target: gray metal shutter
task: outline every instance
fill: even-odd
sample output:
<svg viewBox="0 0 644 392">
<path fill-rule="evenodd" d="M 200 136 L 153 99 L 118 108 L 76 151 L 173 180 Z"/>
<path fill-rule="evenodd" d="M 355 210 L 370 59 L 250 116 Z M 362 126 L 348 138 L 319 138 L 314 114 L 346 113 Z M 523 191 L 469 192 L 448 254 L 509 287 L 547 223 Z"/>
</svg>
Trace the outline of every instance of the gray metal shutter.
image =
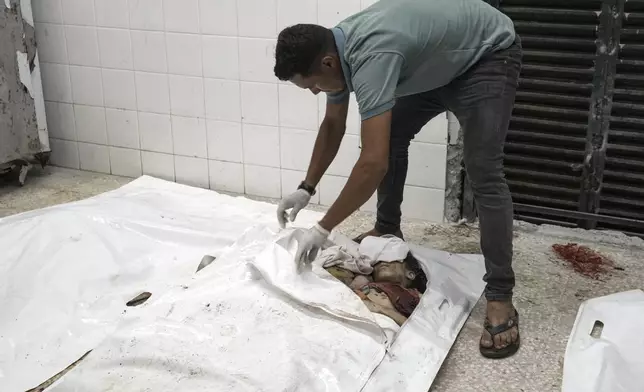
<svg viewBox="0 0 644 392">
<path fill-rule="evenodd" d="M 636 28 L 644 28 L 644 1 L 630 1 L 626 3 L 628 13 L 622 29 L 624 0 L 502 0 L 500 9 L 513 19 L 524 48 L 524 61 L 516 102 L 505 148 L 506 177 L 512 193 L 517 218 L 535 223 L 550 223 L 572 227 L 616 229 L 644 237 L 644 85 L 644 41 Z M 620 34 L 624 44 L 620 54 L 619 46 Z"/>
<path fill-rule="evenodd" d="M 599 208 L 600 214 L 628 218 L 644 223 L 644 1 L 629 1 L 623 3 L 624 10 L 619 40 L 620 45 L 619 56 L 616 66 L 616 73 L 606 155 L 606 163 L 603 175 L 603 184 Z M 599 222 L 599 226 L 642 236 L 644 232 L 644 228 L 627 224 L 623 225 Z"/>
</svg>

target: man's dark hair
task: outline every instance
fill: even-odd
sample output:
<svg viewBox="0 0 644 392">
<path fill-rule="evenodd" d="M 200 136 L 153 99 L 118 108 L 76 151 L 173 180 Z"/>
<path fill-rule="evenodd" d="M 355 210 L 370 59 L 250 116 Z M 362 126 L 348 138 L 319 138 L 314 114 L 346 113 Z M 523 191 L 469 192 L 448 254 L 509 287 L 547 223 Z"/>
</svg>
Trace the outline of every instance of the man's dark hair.
<svg viewBox="0 0 644 392">
<path fill-rule="evenodd" d="M 322 26 L 311 24 L 298 24 L 282 30 L 278 37 L 275 56 L 276 60 L 274 71 L 276 77 L 283 81 L 287 81 L 297 74 L 304 76 L 309 76 L 316 71 L 316 60 L 318 60 L 325 54 L 335 50 L 333 34 L 330 30 Z"/>
<path fill-rule="evenodd" d="M 425 293 L 428 281 L 427 277 L 418 260 L 409 251 L 404 261 L 404 263 L 407 269 L 415 273 L 415 278 L 411 284 L 411 288 L 417 289 L 420 293 Z"/>
</svg>

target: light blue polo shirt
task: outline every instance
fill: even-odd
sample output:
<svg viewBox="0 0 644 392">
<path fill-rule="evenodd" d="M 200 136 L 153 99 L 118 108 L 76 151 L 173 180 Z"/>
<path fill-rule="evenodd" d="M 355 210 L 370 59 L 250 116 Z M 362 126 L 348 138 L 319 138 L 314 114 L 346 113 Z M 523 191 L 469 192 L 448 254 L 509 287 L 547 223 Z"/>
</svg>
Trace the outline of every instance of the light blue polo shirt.
<svg viewBox="0 0 644 392">
<path fill-rule="evenodd" d="M 465 72 L 486 54 L 508 48 L 515 41 L 515 30 L 511 19 L 482 0 L 381 0 L 370 7 L 344 20 L 332 29 L 347 85 L 343 92 L 328 95 L 328 100 L 333 103 L 340 103 L 346 100 L 351 92 L 355 93 L 361 117 L 365 120 L 394 108 L 395 98 L 426 92 L 446 85 Z"/>
</svg>

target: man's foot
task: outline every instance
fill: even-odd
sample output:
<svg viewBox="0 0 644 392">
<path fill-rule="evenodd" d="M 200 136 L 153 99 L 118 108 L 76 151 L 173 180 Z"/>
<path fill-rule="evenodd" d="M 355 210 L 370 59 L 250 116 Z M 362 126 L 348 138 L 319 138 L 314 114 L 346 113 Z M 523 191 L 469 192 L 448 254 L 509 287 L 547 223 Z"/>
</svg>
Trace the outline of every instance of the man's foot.
<svg viewBox="0 0 644 392">
<path fill-rule="evenodd" d="M 365 238 L 369 236 L 380 237 L 386 234 L 382 233 L 378 231 L 378 230 L 374 228 L 354 238 L 353 241 L 360 243 Z M 396 231 L 398 232 L 396 232 L 392 234 L 404 240 L 401 230 Z"/>
<path fill-rule="evenodd" d="M 499 359 L 508 357 L 514 355 L 518 350 L 520 345 L 519 322 L 519 316 L 511 301 L 488 301 L 487 306 L 487 314 L 484 326 L 485 329 L 481 337 L 480 344 L 480 351 L 482 355 L 488 358 Z"/>
</svg>

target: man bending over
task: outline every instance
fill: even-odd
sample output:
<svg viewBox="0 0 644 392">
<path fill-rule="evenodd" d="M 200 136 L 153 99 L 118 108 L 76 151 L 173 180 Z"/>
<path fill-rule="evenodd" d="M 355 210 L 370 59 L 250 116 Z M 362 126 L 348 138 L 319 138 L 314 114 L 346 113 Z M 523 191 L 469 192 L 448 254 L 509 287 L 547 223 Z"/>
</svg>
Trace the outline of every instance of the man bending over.
<svg viewBox="0 0 644 392">
<path fill-rule="evenodd" d="M 310 260 L 324 243 L 330 231 L 362 206 L 377 189 L 377 219 L 374 229 L 362 236 L 392 234 L 400 236 L 401 206 L 408 165 L 408 148 L 412 139 L 429 120 L 448 109 L 456 115 L 464 132 L 464 164 L 471 182 L 480 221 L 481 245 L 487 272 L 483 278 L 486 283 L 487 315 L 480 343 L 480 352 L 488 358 L 503 358 L 514 354 L 519 346 L 518 314 L 512 303 L 515 276 L 512 268 L 513 246 L 513 209 L 511 195 L 503 175 L 503 147 L 513 106 L 522 57 L 520 40 L 510 19 L 499 11 L 481 0 L 381 0 L 372 6 L 348 18 L 332 29 L 303 23 L 284 29 L 278 36 L 275 71 L 277 77 L 317 94 L 323 92 L 327 94 L 326 113 L 317 137 L 306 177 L 296 191 L 282 200 L 278 209 L 278 219 L 284 227 L 289 209 L 292 222 L 299 211 L 307 205 L 319 182 L 336 155 L 344 134 L 350 93 L 355 93 L 361 117 L 362 150 L 345 186 L 322 220 L 308 231 L 299 245 L 297 257 L 303 261 Z"/>
</svg>

